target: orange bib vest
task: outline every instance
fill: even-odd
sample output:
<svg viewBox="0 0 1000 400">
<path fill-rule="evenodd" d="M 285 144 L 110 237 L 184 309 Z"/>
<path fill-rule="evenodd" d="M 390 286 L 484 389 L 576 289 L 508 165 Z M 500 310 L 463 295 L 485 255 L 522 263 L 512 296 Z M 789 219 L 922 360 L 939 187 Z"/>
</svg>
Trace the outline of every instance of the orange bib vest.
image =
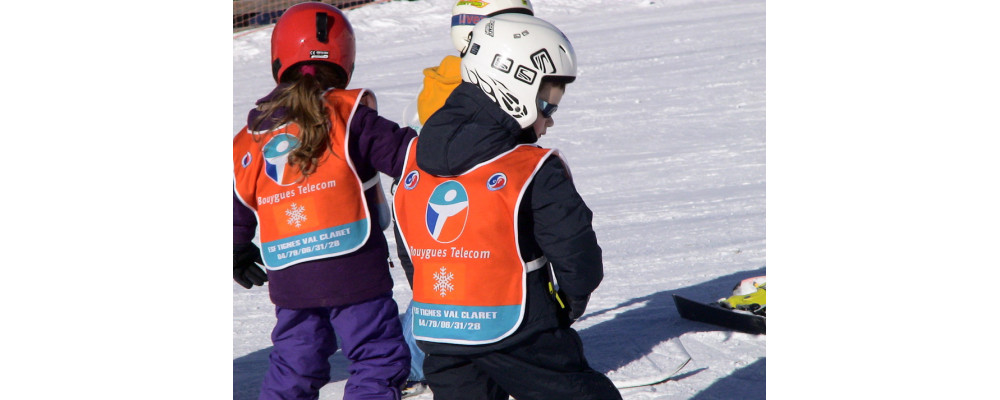
<svg viewBox="0 0 1000 400">
<path fill-rule="evenodd" d="M 541 165 L 555 151 L 530 145 L 521 145 L 458 176 L 452 177 L 438 177 L 425 172 L 415 164 L 416 138 L 409 144 L 404 170 L 404 178 L 397 188 L 393 202 L 396 221 L 405 247 L 414 266 L 413 283 L 413 333 L 415 338 L 425 341 L 460 344 L 483 344 L 496 342 L 512 334 L 519 326 L 524 316 L 526 274 L 545 265 L 545 258 L 526 262 L 520 258 L 517 219 L 519 205 L 528 185 Z"/>
<path fill-rule="evenodd" d="M 239 199 L 256 213 L 262 258 L 268 269 L 279 270 L 301 262 L 347 254 L 359 248 L 367 241 L 370 231 L 370 218 L 364 192 L 374 182 L 362 183 L 350 158 L 348 148 L 351 120 L 366 90 L 362 89 L 348 90 L 330 90 L 323 94 L 327 110 L 334 122 L 329 134 L 332 153 L 328 151 L 320 160 L 315 172 L 304 179 L 298 167 L 287 162 L 288 155 L 298 144 L 299 126 L 288 124 L 266 132 L 249 131 L 246 127 L 234 137 L 234 187 Z M 377 174 L 373 181 L 378 182 Z"/>
</svg>

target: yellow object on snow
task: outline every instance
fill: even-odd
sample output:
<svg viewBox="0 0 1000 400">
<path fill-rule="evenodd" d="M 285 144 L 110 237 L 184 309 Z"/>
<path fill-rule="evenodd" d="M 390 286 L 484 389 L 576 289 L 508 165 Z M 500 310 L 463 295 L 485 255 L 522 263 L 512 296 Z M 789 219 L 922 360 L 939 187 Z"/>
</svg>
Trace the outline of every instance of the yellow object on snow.
<svg viewBox="0 0 1000 400">
<path fill-rule="evenodd" d="M 744 280 L 734 288 L 732 296 L 719 300 L 720 304 L 728 308 L 750 311 L 756 314 L 764 315 L 766 308 L 766 277 L 763 276 Z"/>
</svg>

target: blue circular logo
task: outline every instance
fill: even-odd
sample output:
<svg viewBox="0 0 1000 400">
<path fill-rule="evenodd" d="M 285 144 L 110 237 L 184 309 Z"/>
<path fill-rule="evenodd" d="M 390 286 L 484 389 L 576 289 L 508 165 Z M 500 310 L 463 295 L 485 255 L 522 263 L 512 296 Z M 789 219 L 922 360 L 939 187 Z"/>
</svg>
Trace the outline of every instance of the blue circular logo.
<svg viewBox="0 0 1000 400">
<path fill-rule="evenodd" d="M 505 186 L 507 182 L 507 178 L 505 174 L 500 172 L 497 172 L 491 176 L 488 180 L 486 185 L 489 190 L 494 191 L 501 189 Z"/>
<path fill-rule="evenodd" d="M 252 161 L 252 156 L 250 152 L 248 150 L 241 160 L 241 165 L 245 168 L 249 166 Z"/>
<path fill-rule="evenodd" d="M 414 170 L 407 174 L 404 180 L 404 189 L 410 190 L 415 187 L 419 180 L 419 175 L 418 171 Z"/>
</svg>

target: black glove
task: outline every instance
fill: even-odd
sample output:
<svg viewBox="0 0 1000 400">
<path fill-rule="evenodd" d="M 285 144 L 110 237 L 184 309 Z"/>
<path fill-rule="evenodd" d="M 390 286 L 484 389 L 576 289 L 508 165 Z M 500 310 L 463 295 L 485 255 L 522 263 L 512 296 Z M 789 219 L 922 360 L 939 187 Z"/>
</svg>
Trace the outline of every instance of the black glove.
<svg viewBox="0 0 1000 400">
<path fill-rule="evenodd" d="M 267 280 L 267 275 L 257 264 L 263 265 L 259 248 L 252 243 L 241 245 L 234 245 L 233 253 L 234 255 L 234 280 L 246 289 L 251 289 L 253 285 L 262 286 Z"/>
<path fill-rule="evenodd" d="M 590 295 L 583 297 L 576 297 L 566 296 L 567 302 L 568 312 L 568 316 L 571 323 L 575 321 L 581 317 L 584 313 L 586 309 L 587 304 L 589 301 Z"/>
</svg>

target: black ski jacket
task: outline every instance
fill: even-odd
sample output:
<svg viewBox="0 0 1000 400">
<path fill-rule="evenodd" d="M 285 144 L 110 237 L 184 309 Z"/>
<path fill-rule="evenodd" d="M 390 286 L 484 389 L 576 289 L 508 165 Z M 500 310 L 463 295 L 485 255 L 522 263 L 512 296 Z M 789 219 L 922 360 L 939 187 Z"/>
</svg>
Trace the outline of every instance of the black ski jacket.
<svg viewBox="0 0 1000 400">
<path fill-rule="evenodd" d="M 563 296 L 583 302 L 598 286 L 603 278 L 602 253 L 592 226 L 592 213 L 577 191 L 566 167 L 560 157 L 549 157 L 537 172 L 523 197 L 519 219 L 521 257 L 527 261 L 545 255 L 552 266 Z M 456 176 L 520 144 L 537 141 L 532 129 L 522 130 L 516 120 L 507 114 L 476 86 L 463 81 L 451 94 L 442 108 L 430 117 L 421 131 L 416 151 L 416 163 L 426 172 L 441 176 Z M 548 292 L 550 269 L 546 267 L 527 274 L 526 313 L 521 325 L 514 334 L 496 343 L 485 345 L 457 345 L 418 341 L 419 348 L 430 354 L 472 354 L 497 350 L 514 345 L 537 332 L 568 325 L 567 313 Z M 413 267 L 396 231 L 397 252 L 412 288 Z"/>
</svg>

